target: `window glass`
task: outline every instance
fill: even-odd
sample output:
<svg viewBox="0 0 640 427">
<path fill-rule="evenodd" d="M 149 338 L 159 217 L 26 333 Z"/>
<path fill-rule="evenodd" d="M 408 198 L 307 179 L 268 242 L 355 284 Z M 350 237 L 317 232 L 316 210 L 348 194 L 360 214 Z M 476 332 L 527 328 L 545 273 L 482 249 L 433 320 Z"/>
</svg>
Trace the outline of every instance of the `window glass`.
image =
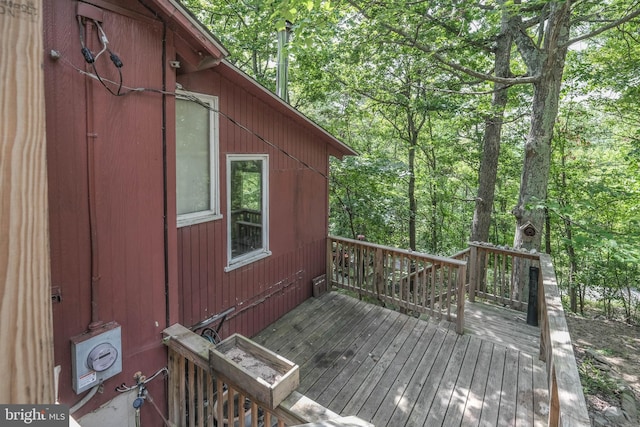
<svg viewBox="0 0 640 427">
<path fill-rule="evenodd" d="M 229 202 L 229 233 L 230 263 L 245 259 L 263 255 L 268 252 L 267 237 L 267 187 L 266 183 L 267 161 L 266 156 L 248 156 L 237 155 L 229 156 L 228 167 Z"/>
<path fill-rule="evenodd" d="M 176 190 L 178 225 L 185 225 L 212 219 L 218 212 L 216 196 L 217 192 L 217 182 L 215 178 L 217 174 L 217 134 L 216 117 L 213 111 L 216 107 L 214 97 L 202 95 L 197 95 L 198 103 L 192 100 L 180 98 L 176 98 Z M 206 108 L 203 104 L 207 105 L 211 108 Z"/>
</svg>

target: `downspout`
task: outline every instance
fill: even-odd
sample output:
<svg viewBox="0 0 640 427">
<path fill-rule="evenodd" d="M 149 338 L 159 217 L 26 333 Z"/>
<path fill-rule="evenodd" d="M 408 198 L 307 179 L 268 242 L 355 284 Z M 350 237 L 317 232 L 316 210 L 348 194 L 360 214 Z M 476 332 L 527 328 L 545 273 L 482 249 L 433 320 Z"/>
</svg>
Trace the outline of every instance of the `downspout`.
<svg viewBox="0 0 640 427">
<path fill-rule="evenodd" d="M 89 233 L 90 249 L 90 268 L 91 284 L 90 288 L 91 310 L 90 322 L 88 326 L 88 330 L 94 330 L 103 325 L 99 315 L 98 296 L 100 281 L 99 254 L 98 239 L 97 209 L 96 205 L 95 148 L 98 136 L 95 130 L 95 123 L 93 99 L 93 82 L 89 79 L 85 79 L 86 128 L 87 156 L 87 197 L 90 235 Z M 84 23 L 84 29 L 79 14 L 78 16 L 79 28 L 81 32 L 81 40 L 84 45 L 82 30 L 86 34 L 91 34 L 91 25 L 88 19 Z M 86 71 L 90 71 L 88 67 Z"/>
<path fill-rule="evenodd" d="M 292 26 L 292 22 L 286 21 L 284 29 L 278 31 L 278 43 L 276 79 L 276 95 L 287 103 L 289 102 L 288 89 L 288 45 Z"/>
<path fill-rule="evenodd" d="M 166 65 L 167 61 L 166 48 L 166 42 L 167 26 L 166 22 L 162 19 L 163 28 L 162 37 L 162 148 L 163 170 L 163 207 L 164 229 L 164 260 L 165 302 L 166 327 L 170 327 L 170 316 L 169 309 L 170 305 L 169 288 L 169 259 L 168 236 L 168 201 L 167 156 L 167 111 L 166 104 L 167 100 L 166 89 L 166 80 L 167 74 Z"/>
<path fill-rule="evenodd" d="M 167 73 L 166 66 L 167 60 L 166 45 L 167 23 L 158 12 L 142 0 L 138 0 L 139 3 L 161 22 L 163 27 L 162 34 L 162 52 L 161 56 L 162 84 L 162 147 L 163 181 L 163 213 L 164 227 L 163 234 L 164 246 L 163 250 L 164 260 L 165 316 L 165 321 L 166 327 L 170 327 L 170 316 L 169 309 L 170 305 L 169 296 L 169 259 L 168 236 L 168 229 L 169 225 L 167 220 L 168 210 L 167 198 L 168 194 L 167 163 L 167 112 L 166 106 L 167 94 L 166 89 Z"/>
</svg>

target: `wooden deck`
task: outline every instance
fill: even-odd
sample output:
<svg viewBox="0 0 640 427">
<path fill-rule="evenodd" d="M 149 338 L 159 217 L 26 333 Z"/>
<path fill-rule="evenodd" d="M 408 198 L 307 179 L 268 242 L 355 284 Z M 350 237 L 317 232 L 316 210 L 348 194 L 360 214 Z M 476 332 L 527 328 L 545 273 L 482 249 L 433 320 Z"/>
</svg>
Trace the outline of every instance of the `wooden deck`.
<svg viewBox="0 0 640 427">
<path fill-rule="evenodd" d="M 300 392 L 341 415 L 355 415 L 378 426 L 543 426 L 547 424 L 548 405 L 547 380 L 544 364 L 538 360 L 538 328 L 527 326 L 521 313 L 479 303 L 467 304 L 465 335 L 456 334 L 451 324 L 437 320 L 425 321 L 355 299 L 337 292 L 331 292 L 320 298 L 312 298 L 254 337 L 255 341 L 300 365 Z"/>
</svg>

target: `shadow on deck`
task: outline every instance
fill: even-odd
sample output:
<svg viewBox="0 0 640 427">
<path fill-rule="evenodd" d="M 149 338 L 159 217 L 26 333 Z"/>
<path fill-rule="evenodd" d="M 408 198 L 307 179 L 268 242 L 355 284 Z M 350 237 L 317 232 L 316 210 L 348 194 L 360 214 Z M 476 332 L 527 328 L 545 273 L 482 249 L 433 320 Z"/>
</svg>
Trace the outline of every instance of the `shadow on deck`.
<svg viewBox="0 0 640 427">
<path fill-rule="evenodd" d="M 538 360 L 540 329 L 526 325 L 522 313 L 482 303 L 467 303 L 465 310 L 465 335 L 456 334 L 453 324 L 424 316 L 420 319 L 367 303 L 337 292 L 331 292 L 319 298 L 310 299 L 253 338 L 257 342 L 300 365 L 300 392 L 336 413 L 357 416 L 378 426 L 447 426 L 546 425 L 549 413 L 547 376 L 544 363 Z"/>
</svg>

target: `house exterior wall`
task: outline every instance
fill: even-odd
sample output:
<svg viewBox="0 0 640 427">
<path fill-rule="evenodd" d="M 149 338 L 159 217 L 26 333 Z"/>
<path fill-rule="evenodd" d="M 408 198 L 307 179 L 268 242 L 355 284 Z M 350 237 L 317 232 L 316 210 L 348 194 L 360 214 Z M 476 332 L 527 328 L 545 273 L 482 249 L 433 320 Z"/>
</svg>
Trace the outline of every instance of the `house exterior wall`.
<svg viewBox="0 0 640 427">
<path fill-rule="evenodd" d="M 77 2 L 64 0 L 44 1 L 45 73 L 49 186 L 50 247 L 52 286 L 60 295 L 60 302 L 53 303 L 55 350 L 55 364 L 62 366 L 59 389 L 60 401 L 71 406 L 83 396 L 72 391 L 70 338 L 85 332 L 92 320 L 92 300 L 95 305 L 95 320 L 118 322 L 122 328 L 122 373 L 105 382 L 103 394 L 99 394 L 77 413 L 76 417 L 116 396 L 115 387 L 122 383 L 133 384 L 133 374 L 138 370 L 149 376 L 166 365 L 166 352 L 161 341 L 162 331 L 167 325 L 165 294 L 165 251 L 163 177 L 162 96 L 157 93 L 138 93 L 125 96 L 112 96 L 98 81 L 85 77 L 73 67 L 90 71 L 81 55 L 76 13 Z M 122 73 L 125 84 L 134 87 L 162 88 L 162 24 L 104 10 L 100 18 L 112 49 L 123 61 Z M 118 81 L 118 76 L 105 53 L 95 65 L 103 78 Z M 149 390 L 162 408 L 165 404 L 163 380 L 149 383 Z M 95 53 L 101 49 L 95 27 L 90 23 L 86 44 Z M 161 421 L 149 405 L 143 411 L 143 418 L 152 425 L 160 425 Z M 55 61 L 47 54 L 53 49 L 63 57 Z M 93 174 L 93 192 L 89 192 L 90 174 Z M 96 281 L 92 298 L 92 275 Z"/>
<path fill-rule="evenodd" d="M 325 262 L 328 202 L 327 194 L 328 147 L 314 141 L 306 130 L 225 76 L 218 67 L 208 70 L 178 76 L 177 80 L 185 90 L 218 96 L 220 112 L 219 120 L 220 166 L 220 199 L 223 218 L 205 223 L 178 228 L 178 277 L 180 297 L 180 323 L 189 326 L 232 307 L 236 309 L 223 324 L 222 337 L 236 331 L 250 337 L 312 295 L 311 280 L 324 272 Z M 227 217 L 226 158 L 227 154 L 269 154 L 269 248 L 273 255 L 226 273 L 227 257 Z M 296 158 L 283 154 L 281 150 Z"/>
<path fill-rule="evenodd" d="M 122 372 L 104 383 L 104 390 L 73 416 L 80 417 L 104 404 L 99 414 L 88 415 L 86 420 L 100 420 L 118 406 L 118 419 L 132 420 L 133 410 L 114 388 L 123 383 L 132 386 L 135 371 L 149 376 L 166 365 L 166 350 L 162 344 L 162 329 L 178 321 L 188 326 L 231 307 L 236 308 L 224 324 L 223 337 L 235 332 L 251 336 L 312 295 L 311 279 L 324 272 L 328 205 L 327 194 L 328 156 L 337 150 L 313 138 L 308 124 L 290 116 L 286 107 L 275 105 L 262 93 L 254 95 L 255 87 L 224 64 L 207 70 L 180 74 L 168 64 L 180 55 L 197 57 L 198 47 L 187 44 L 183 29 L 168 19 L 161 20 L 146 7 L 157 2 L 92 1 L 101 8 L 89 10 L 98 17 L 109 39 L 109 46 L 121 59 L 124 86 L 154 90 L 113 96 L 96 80 L 80 73 L 95 71 L 82 58 L 76 15 L 79 1 L 53 0 L 44 3 L 44 63 L 46 96 L 51 274 L 52 292 L 60 297 L 53 302 L 55 364 L 63 367 L 59 383 L 60 401 L 71 406 L 82 398 L 71 389 L 71 338 L 87 331 L 93 320 L 118 322 L 122 329 Z M 177 79 L 186 90 L 219 96 L 220 196 L 222 219 L 180 228 L 176 225 L 176 176 L 175 101 L 172 94 Z M 269 236 L 271 256 L 227 272 L 226 154 L 269 154 Z M 166 385 L 161 376 L 147 385 L 158 407 L 166 408 Z M 96 65 L 99 75 L 116 83 L 120 78 L 105 52 Z M 88 23 L 84 42 L 95 54 L 102 49 L 94 23 Z M 162 421 L 151 405 L 144 405 L 141 412 L 142 424 L 161 425 Z M 48 55 L 52 49 L 60 53 L 57 59 Z M 169 94 L 157 92 L 164 87 Z"/>
</svg>

